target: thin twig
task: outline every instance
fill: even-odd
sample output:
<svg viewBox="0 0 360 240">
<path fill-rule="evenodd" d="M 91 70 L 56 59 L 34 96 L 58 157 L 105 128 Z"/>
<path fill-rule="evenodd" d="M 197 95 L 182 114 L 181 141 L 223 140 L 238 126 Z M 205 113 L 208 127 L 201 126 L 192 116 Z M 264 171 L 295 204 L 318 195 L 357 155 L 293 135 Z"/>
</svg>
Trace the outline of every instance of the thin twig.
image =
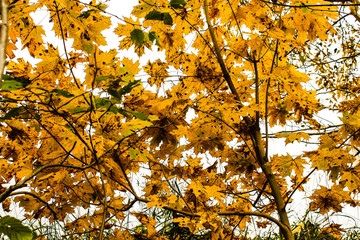
<svg viewBox="0 0 360 240">
<path fill-rule="evenodd" d="M 193 210 L 192 210 L 183 196 L 180 191 L 176 190 L 169 181 L 164 170 L 163 166 L 160 164 L 161 169 L 163 173 L 165 180 L 171 189 L 178 195 L 179 195 L 182 200 L 183 200 L 187 207 L 191 212 L 192 214 L 193 212 Z"/>
<path fill-rule="evenodd" d="M 315 172 L 316 169 L 317 171 L 317 167 L 315 167 L 301 182 L 297 185 L 290 195 L 285 203 L 285 208 L 286 206 L 289 202 L 290 202 L 291 198 L 298 188 L 308 179 L 313 172 Z"/>
<path fill-rule="evenodd" d="M 65 42 L 65 36 L 63 30 L 59 13 L 58 5 L 54 2 L 55 4 L 56 13 L 59 23 L 60 30 L 61 32 L 63 45 L 65 53 L 66 58 L 69 65 L 69 67 L 71 74 L 78 89 L 80 89 L 80 84 L 78 83 L 76 78 L 72 69 L 72 66 L 68 56 L 67 50 Z"/>
</svg>

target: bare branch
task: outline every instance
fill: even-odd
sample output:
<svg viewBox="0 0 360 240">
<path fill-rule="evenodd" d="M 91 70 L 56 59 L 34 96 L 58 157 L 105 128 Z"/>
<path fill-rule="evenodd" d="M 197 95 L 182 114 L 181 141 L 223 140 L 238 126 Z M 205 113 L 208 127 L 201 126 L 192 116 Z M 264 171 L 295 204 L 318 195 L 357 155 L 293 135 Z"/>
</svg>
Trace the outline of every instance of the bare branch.
<svg viewBox="0 0 360 240">
<path fill-rule="evenodd" d="M 3 75 L 6 63 L 6 49 L 8 37 L 8 7 L 6 1 L 7 0 L 1 0 L 1 16 L 2 24 L 1 22 L 0 42 L 0 90 L 2 86 L 2 75 Z"/>
</svg>

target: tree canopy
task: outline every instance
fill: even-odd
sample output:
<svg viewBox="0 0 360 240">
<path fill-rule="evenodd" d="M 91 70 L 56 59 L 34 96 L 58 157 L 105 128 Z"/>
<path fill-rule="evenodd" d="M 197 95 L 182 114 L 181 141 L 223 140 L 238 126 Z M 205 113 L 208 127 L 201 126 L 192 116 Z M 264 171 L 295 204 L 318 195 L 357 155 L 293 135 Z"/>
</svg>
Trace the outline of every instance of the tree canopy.
<svg viewBox="0 0 360 240">
<path fill-rule="evenodd" d="M 24 210 L 28 219 L 43 219 L 60 224 L 67 235 L 92 236 L 97 238 L 132 239 L 138 235 L 150 239 L 166 239 L 163 232 L 171 225 L 191 236 L 205 236 L 209 239 L 239 239 L 242 231 L 255 216 L 259 225 L 276 224 L 286 239 L 294 239 L 287 207 L 296 191 L 304 191 L 303 186 L 316 170 L 328 176 L 329 185 L 318 187 L 311 195 L 309 208 L 322 214 L 341 211 L 344 205 L 359 206 L 356 196 L 360 189 L 360 164 L 356 159 L 360 146 L 360 104 L 357 65 L 359 33 L 358 1 L 286 0 L 140 0 L 129 17 L 118 16 L 115 9 L 106 7 L 110 1 L 46 0 L 2 0 L 0 70 L 5 69 L 2 79 L 0 105 L 0 201 L 5 211 L 10 211 L 14 201 Z M 277 142 L 313 144 L 311 150 L 307 148 L 300 154 L 272 151 Z M 151 52 L 161 52 L 164 58 L 152 59 L 144 65 L 130 58 L 122 50 L 135 53 L 140 59 Z M 103 30 L 110 30 L 120 38 L 116 49 L 108 49 Z M 44 22 L 52 27 L 51 31 L 55 38 L 44 38 L 51 33 L 43 29 Z M 134 227 L 124 223 L 129 216 L 138 220 Z M 38 20 L 35 15 L 40 11 L 47 12 L 46 19 Z M 31 60 L 23 58 L 24 51 L 29 52 Z M 329 119 L 334 118 L 335 125 Z"/>
</svg>

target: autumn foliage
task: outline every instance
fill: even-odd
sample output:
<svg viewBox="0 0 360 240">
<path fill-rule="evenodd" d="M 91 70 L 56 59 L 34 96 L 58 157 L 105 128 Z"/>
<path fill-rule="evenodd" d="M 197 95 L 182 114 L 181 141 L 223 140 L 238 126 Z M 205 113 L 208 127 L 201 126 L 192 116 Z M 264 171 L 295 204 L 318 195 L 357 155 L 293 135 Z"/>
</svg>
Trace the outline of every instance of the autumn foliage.
<svg viewBox="0 0 360 240">
<path fill-rule="evenodd" d="M 130 17 L 116 16 L 113 9 L 107 9 L 108 1 L 47 0 L 27 1 L 2 1 L 7 7 L 2 15 L 2 32 L 6 31 L 7 37 L 1 46 L 6 53 L 5 73 L 2 79 L 0 111 L 0 201 L 5 211 L 10 211 L 15 201 L 29 219 L 42 219 L 59 223 L 67 234 L 88 235 L 100 239 L 108 233 L 115 239 L 130 239 L 138 235 L 151 239 L 165 239 L 164 228 L 169 225 L 196 235 L 205 235 L 210 239 L 240 239 L 241 232 L 253 218 L 263 227 L 272 223 L 277 225 L 286 239 L 294 239 L 288 212 L 294 192 L 300 191 L 315 172 L 325 173 L 331 184 L 318 187 L 309 198 L 309 209 L 322 213 L 339 212 L 347 204 L 357 206 L 356 194 L 360 191 L 360 166 L 355 157 L 360 147 L 360 103 L 358 78 L 355 71 L 358 46 L 357 1 L 336 3 L 317 0 L 266 1 L 262 0 L 140 0 Z M 298 155 L 272 149 L 283 142 L 287 144 L 313 143 L 311 150 L 303 145 L 304 152 Z M 151 51 L 163 53 L 163 58 L 153 59 L 143 66 L 138 61 L 132 60 L 120 49 L 136 54 L 141 58 Z M 102 33 L 109 28 L 119 37 L 118 49 L 109 49 Z M 56 38 L 44 38 L 50 33 L 43 30 L 44 22 L 51 26 Z M 37 11 L 47 11 L 47 18 L 40 21 L 36 17 Z M 336 124 L 321 118 L 325 112 L 335 119 Z M 129 217 L 136 218 L 135 224 L 129 226 L 123 221 Z M 26 61 L 22 55 L 25 51 L 31 55 Z M 160 214 L 168 214 L 165 221 Z"/>
</svg>

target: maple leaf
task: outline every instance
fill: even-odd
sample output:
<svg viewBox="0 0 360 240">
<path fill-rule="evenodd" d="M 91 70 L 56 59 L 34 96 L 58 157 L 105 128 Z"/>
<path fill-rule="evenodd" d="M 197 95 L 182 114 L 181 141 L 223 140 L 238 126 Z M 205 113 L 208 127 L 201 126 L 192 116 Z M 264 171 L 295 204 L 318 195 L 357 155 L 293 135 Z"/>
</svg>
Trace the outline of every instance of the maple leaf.
<svg viewBox="0 0 360 240">
<path fill-rule="evenodd" d="M 345 182 L 345 186 L 349 189 L 350 192 L 352 192 L 357 189 L 359 188 L 360 182 L 359 174 L 355 170 L 351 170 L 349 171 L 343 171 L 341 178 L 342 179 L 340 180 Z"/>
<path fill-rule="evenodd" d="M 166 69 L 168 65 L 160 60 L 156 60 L 155 62 L 148 62 L 147 66 L 144 67 L 145 72 L 147 72 L 151 77 L 148 81 L 150 85 L 151 86 L 155 85 L 154 84 L 159 87 L 160 87 L 165 80 L 169 75 Z"/>
<path fill-rule="evenodd" d="M 341 203 L 342 203 L 350 198 L 350 197 L 347 192 L 342 189 L 338 186 L 335 185 L 329 189 L 323 186 L 320 186 L 320 189 L 315 190 L 311 197 L 309 198 L 313 201 L 310 204 L 310 210 L 315 211 L 313 210 L 319 209 L 320 214 L 321 213 L 326 213 L 332 210 L 336 212 L 340 212 L 342 209 Z"/>
<path fill-rule="evenodd" d="M 298 141 L 299 143 L 302 139 L 307 140 L 311 139 L 310 138 L 310 135 L 304 132 L 298 132 L 294 133 L 280 133 L 275 135 L 279 138 L 285 138 L 285 144 L 293 143 L 294 141 Z"/>
</svg>

